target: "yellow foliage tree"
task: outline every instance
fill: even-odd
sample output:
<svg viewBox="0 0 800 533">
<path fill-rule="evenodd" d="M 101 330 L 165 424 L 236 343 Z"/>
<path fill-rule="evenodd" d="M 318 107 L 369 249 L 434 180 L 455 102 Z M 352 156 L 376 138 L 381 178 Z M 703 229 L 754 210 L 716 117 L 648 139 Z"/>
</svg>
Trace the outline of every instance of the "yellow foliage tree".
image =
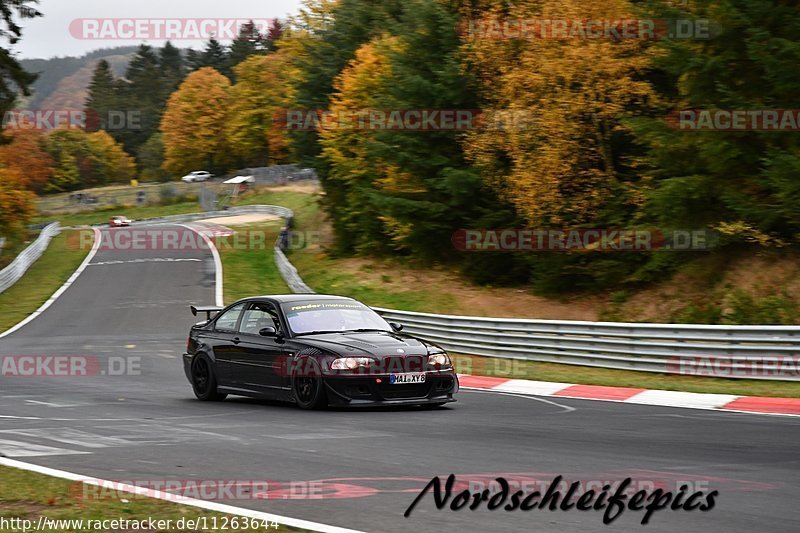
<svg viewBox="0 0 800 533">
<path fill-rule="evenodd" d="M 24 233 L 25 224 L 29 222 L 35 211 L 35 195 L 25 187 L 25 179 L 19 169 L 0 168 L 0 236 L 17 239 Z"/>
<path fill-rule="evenodd" d="M 483 94 L 490 107 L 512 116 L 512 125 L 499 129 L 487 128 L 470 133 L 464 144 L 465 150 L 486 176 L 529 222 L 536 224 L 558 223 L 583 224 L 594 221 L 605 203 L 623 193 L 627 202 L 641 202 L 640 185 L 620 179 L 618 160 L 613 149 L 613 138 L 624 130 L 623 119 L 636 109 L 643 109 L 655 102 L 651 85 L 641 80 L 641 75 L 651 64 L 653 53 L 646 39 L 630 38 L 584 37 L 573 30 L 580 21 L 636 20 L 631 0 L 523 0 L 510 6 L 501 1 L 489 0 L 476 34 L 466 34 L 464 48 L 468 62 L 476 68 L 482 83 Z M 498 37 L 504 27 L 487 21 L 532 20 L 565 21 L 573 33 L 567 38 L 545 34 L 542 38 L 503 39 Z M 481 30 L 494 27 L 494 33 Z"/>
<path fill-rule="evenodd" d="M 104 183 L 127 183 L 136 177 L 136 166 L 134 158 L 125 152 L 121 144 L 117 143 L 113 137 L 104 130 L 87 134 L 87 142 L 91 160 L 98 166 L 100 175 L 105 178 Z"/>
<path fill-rule="evenodd" d="M 390 239 L 395 248 L 401 249 L 410 228 L 384 212 L 365 213 L 371 203 L 358 198 L 372 190 L 382 190 L 394 193 L 424 192 L 425 188 L 421 181 L 377 155 L 378 142 L 373 131 L 359 128 L 358 119 L 366 117 L 371 109 L 381 109 L 381 95 L 392 78 L 389 52 L 401 46 L 397 38 L 387 36 L 371 41 L 358 49 L 354 58 L 336 79 L 329 112 L 332 119 L 331 124 L 321 124 L 320 134 L 323 157 L 330 163 L 328 182 L 337 182 L 349 197 L 349 209 L 341 212 L 337 220 L 345 230 L 363 226 L 365 219 L 373 220 L 377 231 Z"/>
<path fill-rule="evenodd" d="M 240 162 L 241 166 L 263 166 L 282 163 L 286 160 L 288 145 L 287 131 L 275 118 L 287 105 L 287 75 L 290 67 L 287 54 L 282 51 L 272 54 L 251 56 L 234 68 L 237 82 L 230 90 L 231 100 L 229 119 L 227 123 L 227 137 L 231 152 Z"/>
<path fill-rule="evenodd" d="M 176 91 L 170 97 L 161 122 L 165 158 L 163 169 L 177 175 L 196 170 L 225 171 L 231 160 L 226 135 L 226 124 L 230 102 L 230 81 L 226 77 L 210 67 L 204 67 L 190 74 Z"/>
</svg>

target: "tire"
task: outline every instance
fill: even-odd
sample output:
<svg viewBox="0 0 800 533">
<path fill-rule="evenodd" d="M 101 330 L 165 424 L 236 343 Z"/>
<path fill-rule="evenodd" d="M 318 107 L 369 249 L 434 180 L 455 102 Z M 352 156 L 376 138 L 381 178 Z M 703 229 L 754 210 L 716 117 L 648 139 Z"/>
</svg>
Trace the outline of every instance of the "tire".
<svg viewBox="0 0 800 533">
<path fill-rule="evenodd" d="M 304 369 L 299 377 L 295 372 L 292 377 L 292 394 L 298 407 L 308 410 L 317 409 L 321 409 L 327 406 L 327 398 L 324 384 L 319 365 L 314 359 L 306 358 L 297 368 Z"/>
<path fill-rule="evenodd" d="M 217 381 L 212 364 L 206 356 L 196 356 L 192 362 L 191 369 L 191 380 L 194 393 L 198 400 L 205 401 L 223 401 L 228 395 L 217 392 Z"/>
</svg>

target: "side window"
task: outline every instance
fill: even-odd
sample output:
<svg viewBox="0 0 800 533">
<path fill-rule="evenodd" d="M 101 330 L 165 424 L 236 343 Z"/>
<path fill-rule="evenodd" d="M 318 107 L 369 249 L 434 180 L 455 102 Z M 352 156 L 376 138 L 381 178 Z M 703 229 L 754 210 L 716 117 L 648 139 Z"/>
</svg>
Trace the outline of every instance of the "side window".
<svg viewBox="0 0 800 533">
<path fill-rule="evenodd" d="M 267 304 L 253 304 L 244 314 L 240 329 L 240 332 L 244 334 L 258 335 L 259 331 L 266 327 L 272 327 L 279 328 L 279 324 L 276 312 Z"/>
<path fill-rule="evenodd" d="M 245 305 L 244 303 L 233 306 L 218 318 L 215 323 L 215 330 L 220 331 L 236 331 L 236 325 L 240 315 Z"/>
</svg>

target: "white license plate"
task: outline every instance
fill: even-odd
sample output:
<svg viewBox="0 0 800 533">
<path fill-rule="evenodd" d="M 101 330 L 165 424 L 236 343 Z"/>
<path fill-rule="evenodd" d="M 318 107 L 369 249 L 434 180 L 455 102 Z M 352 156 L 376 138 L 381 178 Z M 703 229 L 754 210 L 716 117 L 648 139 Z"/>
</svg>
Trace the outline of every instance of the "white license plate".
<svg viewBox="0 0 800 533">
<path fill-rule="evenodd" d="M 390 384 L 394 385 L 407 384 L 411 384 L 424 383 L 426 380 L 426 373 L 404 373 L 402 374 L 390 374 L 389 379 Z"/>
</svg>

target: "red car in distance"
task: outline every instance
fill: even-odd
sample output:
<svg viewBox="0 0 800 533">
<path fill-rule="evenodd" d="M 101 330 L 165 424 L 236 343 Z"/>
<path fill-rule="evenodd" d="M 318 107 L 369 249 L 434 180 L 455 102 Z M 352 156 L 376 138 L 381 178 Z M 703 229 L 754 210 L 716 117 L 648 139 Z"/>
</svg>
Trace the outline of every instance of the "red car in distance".
<svg viewBox="0 0 800 533">
<path fill-rule="evenodd" d="M 130 226 L 132 221 L 124 216 L 112 216 L 109 222 L 109 225 L 111 228 L 126 227 Z"/>
</svg>

